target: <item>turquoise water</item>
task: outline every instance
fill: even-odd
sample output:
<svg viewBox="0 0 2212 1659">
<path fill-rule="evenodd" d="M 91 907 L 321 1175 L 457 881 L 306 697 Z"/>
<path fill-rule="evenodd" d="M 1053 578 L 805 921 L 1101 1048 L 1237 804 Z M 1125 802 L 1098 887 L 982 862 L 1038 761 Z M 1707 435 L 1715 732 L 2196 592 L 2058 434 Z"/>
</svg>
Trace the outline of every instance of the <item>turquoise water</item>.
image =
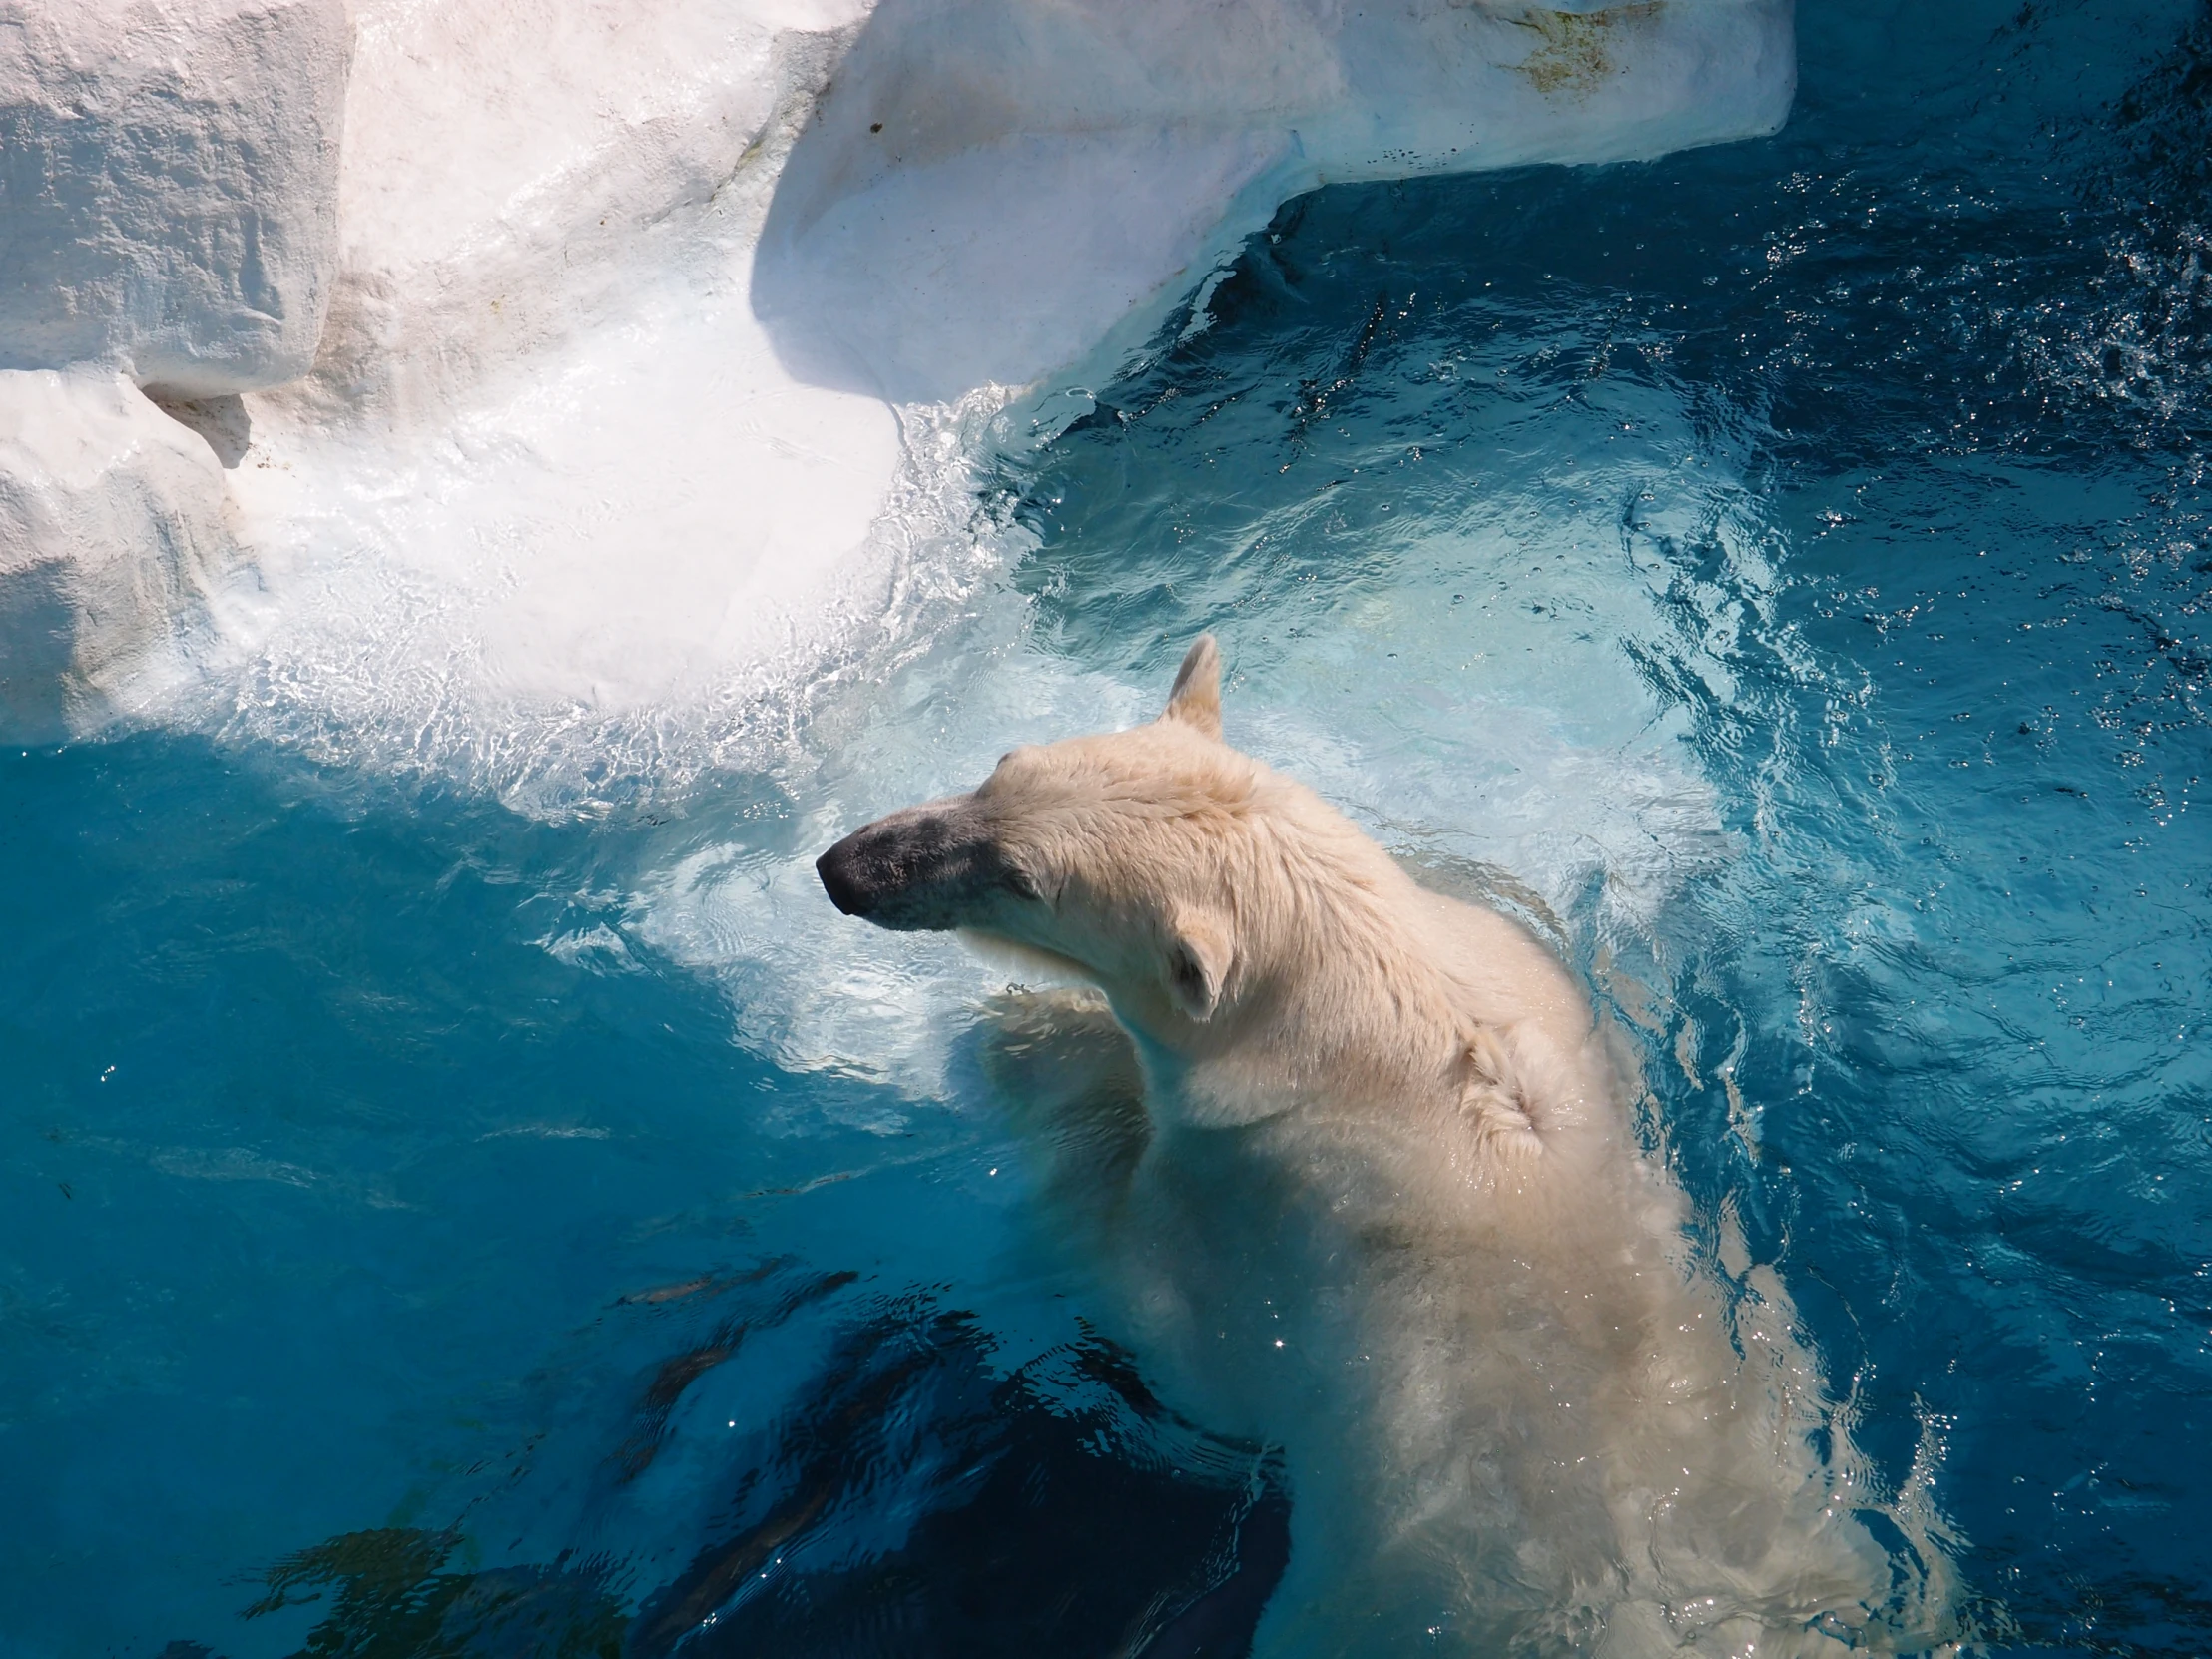
<svg viewBox="0 0 2212 1659">
<path fill-rule="evenodd" d="M 1502 865 L 1556 913 L 1577 966 L 1644 1048 L 1652 1141 L 1693 1196 L 1699 1250 L 1732 1282 L 1778 1270 L 1857 1443 L 1890 1489 L 1924 1488 L 1949 1542 L 1979 1644 L 2000 1651 L 2201 1653 L 2212 1640 L 2212 1071 L 2203 1034 L 2212 842 L 2198 799 L 2212 753 L 2212 14 L 2200 4 L 1804 7 L 1800 106 L 1779 138 L 1640 166 L 1331 190 L 1300 201 L 1051 443 L 1010 445 L 983 482 L 973 526 L 1003 570 L 756 772 L 667 793 L 636 777 L 549 819 L 440 783 L 319 766 L 278 742 L 161 729 L 0 760 L 0 1654 L 1237 1653 L 1281 1567 L 1291 1502 L 1271 1454 L 1178 1420 L 1086 1320 L 1084 1281 L 1027 1230 L 1018 1162 L 975 1075 L 965 1008 L 991 981 L 950 947 L 870 932 L 831 913 L 806 866 L 842 828 L 983 772 L 1008 742 L 1145 716 L 1193 632 L 1225 642 L 1230 739 L 1300 773 L 1407 855 Z"/>
</svg>

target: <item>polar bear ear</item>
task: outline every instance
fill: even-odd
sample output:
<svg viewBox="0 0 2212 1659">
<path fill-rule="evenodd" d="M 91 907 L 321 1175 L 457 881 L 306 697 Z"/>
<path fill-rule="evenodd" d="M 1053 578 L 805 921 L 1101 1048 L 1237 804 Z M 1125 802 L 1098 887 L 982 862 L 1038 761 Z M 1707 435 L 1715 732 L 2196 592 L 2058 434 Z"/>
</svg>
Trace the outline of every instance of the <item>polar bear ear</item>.
<svg viewBox="0 0 2212 1659">
<path fill-rule="evenodd" d="M 1219 1005 L 1233 957 L 1233 947 L 1223 918 L 1185 908 L 1176 914 L 1168 936 L 1165 976 L 1170 999 L 1188 1018 L 1202 1023 L 1210 1019 Z"/>
<path fill-rule="evenodd" d="M 1220 693 L 1220 656 L 1215 639 L 1209 634 L 1196 639 L 1184 658 L 1162 717 L 1182 722 L 1206 736 L 1218 740 L 1222 737 Z"/>
</svg>

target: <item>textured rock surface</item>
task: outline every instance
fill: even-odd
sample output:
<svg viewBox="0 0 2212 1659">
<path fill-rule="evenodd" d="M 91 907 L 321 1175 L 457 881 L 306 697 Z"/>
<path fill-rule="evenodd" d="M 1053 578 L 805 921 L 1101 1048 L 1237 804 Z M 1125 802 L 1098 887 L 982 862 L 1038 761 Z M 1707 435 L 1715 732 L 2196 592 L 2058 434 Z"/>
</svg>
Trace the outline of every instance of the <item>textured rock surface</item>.
<svg viewBox="0 0 2212 1659">
<path fill-rule="evenodd" d="M 869 0 L 453 0 L 431 7 L 400 0 L 353 0 L 357 31 L 339 183 L 339 252 L 332 305 L 315 383 L 300 389 L 326 418 L 386 424 L 442 423 L 451 405 L 509 377 L 513 367 L 629 315 L 641 285 L 694 255 L 703 220 L 718 234 L 749 244 L 790 138 L 777 129 L 806 117 L 811 87 L 825 77 Z"/>
<path fill-rule="evenodd" d="M 352 29 L 342 0 L 0 0 L 0 369 L 32 369 L 96 362 L 187 395 L 222 394 L 288 381 L 311 366 L 336 265 L 338 158 Z"/>
<path fill-rule="evenodd" d="M 125 378 L 100 372 L 0 371 L 0 726 L 19 739 L 58 736 L 95 725 L 153 692 L 175 665 L 170 653 L 181 618 L 231 556 L 221 465 L 210 442 L 159 409 Z"/>
<path fill-rule="evenodd" d="M 787 366 L 803 378 L 913 401 L 954 397 L 983 382 L 1019 385 L 1073 366 L 1108 340 L 1126 348 L 1285 201 L 1323 184 L 1553 163 L 1609 163 L 1773 132 L 1786 118 L 1796 87 L 1793 0 L 1640 0 L 1607 6 L 1515 0 L 881 0 L 859 31 L 779 181 L 752 291 Z"/>
</svg>

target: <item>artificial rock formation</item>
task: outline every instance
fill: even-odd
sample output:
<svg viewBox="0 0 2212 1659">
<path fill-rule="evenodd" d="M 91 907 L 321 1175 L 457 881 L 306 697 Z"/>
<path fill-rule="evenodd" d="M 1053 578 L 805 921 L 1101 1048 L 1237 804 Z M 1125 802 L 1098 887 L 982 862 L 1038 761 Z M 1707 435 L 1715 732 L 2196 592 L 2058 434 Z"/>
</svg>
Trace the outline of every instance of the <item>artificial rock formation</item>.
<svg viewBox="0 0 2212 1659">
<path fill-rule="evenodd" d="M 311 366 L 336 264 L 338 163 L 351 29 L 342 0 L 0 0 L 0 368 L 53 368 L 83 362 L 115 366 L 140 385 L 161 385 L 187 396 L 235 392 L 293 379 Z"/>
<path fill-rule="evenodd" d="M 211 442 L 165 413 L 124 377 L 95 369 L 76 372 L 0 371 L 0 726 L 18 738 L 47 738 L 79 730 L 137 702 L 159 684 L 176 622 L 232 552 L 225 526 L 223 471 Z"/>
<path fill-rule="evenodd" d="M 236 394 L 295 379 L 312 365 L 336 271 L 338 160 L 353 27 L 341 0 L 0 0 L 0 723 L 13 737 L 50 736 L 96 726 L 127 706 L 216 568 L 232 560 L 223 479 L 224 426 L 242 423 Z M 166 414 L 155 398 L 194 417 L 206 436 Z"/>
<path fill-rule="evenodd" d="M 80 732 L 117 713 L 115 664 L 190 633 L 150 607 L 163 594 L 211 625 L 205 658 L 268 672 L 319 708 L 308 727 L 437 734 L 459 754 L 511 750 L 504 736 L 537 719 L 597 755 L 619 722 L 716 709 L 818 679 L 838 652 L 975 558 L 962 477 L 995 411 L 1023 398 L 1037 428 L 1080 411 L 1055 385 L 1105 377 L 1292 196 L 1325 183 L 1549 162 L 1608 162 L 1772 131 L 1795 90 L 1790 0 L 0 0 L 0 372 L 53 374 L 9 389 L 9 408 L 61 424 L 0 453 L 0 587 L 9 706 Z M 226 543 L 258 574 L 251 604 L 198 604 Z M 65 428 L 99 465 L 55 471 Z M 63 676 L 31 696 L 36 662 Z"/>
</svg>

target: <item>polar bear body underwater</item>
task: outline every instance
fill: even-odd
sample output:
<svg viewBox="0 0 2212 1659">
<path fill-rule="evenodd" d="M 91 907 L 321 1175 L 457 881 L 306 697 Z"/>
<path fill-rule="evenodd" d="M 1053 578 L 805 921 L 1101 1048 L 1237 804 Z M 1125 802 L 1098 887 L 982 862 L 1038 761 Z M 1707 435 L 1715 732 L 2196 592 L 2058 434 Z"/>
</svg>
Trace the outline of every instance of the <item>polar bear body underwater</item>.
<svg viewBox="0 0 2212 1659">
<path fill-rule="evenodd" d="M 1191 648 L 1162 717 L 1136 730 L 1014 750 L 976 791 L 892 814 L 836 843 L 817 865 L 837 908 L 890 929 L 950 929 L 1053 966 L 1096 991 L 1009 998 L 986 1050 L 992 1072 L 1030 1129 L 1056 1231 L 1075 1242 L 1112 1295 L 1122 1334 L 1199 1421 L 1282 1447 L 1293 1495 L 1293 1559 L 1260 1631 L 1261 1651 L 1305 1654 L 1809 1653 L 1927 1644 L 1940 1556 L 1891 1561 L 1869 1535 L 1840 1432 L 1825 1465 L 1810 1449 L 1819 1381 L 1776 1293 L 1731 1324 L 1719 1286 L 1683 1266 L 1684 1201 L 1639 1149 L 1629 1119 L 1634 1069 L 1566 966 L 1506 915 L 1427 891 L 1314 793 L 1222 743 L 1217 649 L 1208 637 Z"/>
</svg>

